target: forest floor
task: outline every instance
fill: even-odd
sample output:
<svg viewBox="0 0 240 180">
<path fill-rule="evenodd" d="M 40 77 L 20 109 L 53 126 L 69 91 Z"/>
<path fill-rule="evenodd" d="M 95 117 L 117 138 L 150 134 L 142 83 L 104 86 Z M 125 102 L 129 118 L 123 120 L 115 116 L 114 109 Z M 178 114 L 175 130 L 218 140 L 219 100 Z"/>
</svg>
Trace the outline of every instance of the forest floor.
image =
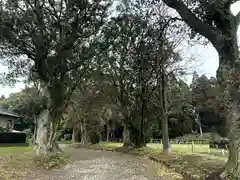
<svg viewBox="0 0 240 180">
<path fill-rule="evenodd" d="M 32 147 L 0 147 L 0 179 L 7 180 L 62 180 L 60 179 L 67 180 L 114 180 L 158 180 L 172 179 L 165 176 L 157 176 L 158 172 L 156 170 L 156 165 L 159 168 L 160 165 L 154 163 L 147 158 L 128 154 L 124 154 L 119 152 L 113 152 L 89 149 L 85 149 L 73 148 L 65 146 L 64 151 L 71 156 L 70 157 L 68 164 L 64 166 L 59 169 L 46 170 L 42 168 L 36 168 L 33 159 L 35 155 Z M 171 172 L 167 168 L 161 167 L 160 170 L 167 172 L 167 170 L 171 176 Z"/>
<path fill-rule="evenodd" d="M 206 176 L 222 167 L 227 159 L 226 155 L 222 155 L 220 150 L 213 149 L 209 150 L 207 146 L 201 145 L 194 145 L 194 153 L 192 153 L 191 145 L 172 145 L 173 152 L 169 155 L 162 154 L 161 144 L 150 144 L 146 147 L 135 149 L 127 153 L 115 152 L 118 151 L 122 144 L 118 143 L 102 143 L 100 145 L 89 147 L 93 149 L 74 148 L 64 145 L 64 151 L 70 155 L 69 163 L 59 169 L 45 170 L 41 168 L 37 168 L 33 161 L 35 154 L 32 147 L 0 147 L 0 179 L 7 180 L 33 180 L 49 180 L 54 179 L 58 180 L 63 179 L 70 180 L 78 179 L 95 180 L 108 179 L 123 180 L 127 179 L 130 180 L 141 179 L 139 180 L 157 179 L 161 180 L 168 179 L 182 179 L 189 174 L 196 179 L 204 179 Z"/>
</svg>

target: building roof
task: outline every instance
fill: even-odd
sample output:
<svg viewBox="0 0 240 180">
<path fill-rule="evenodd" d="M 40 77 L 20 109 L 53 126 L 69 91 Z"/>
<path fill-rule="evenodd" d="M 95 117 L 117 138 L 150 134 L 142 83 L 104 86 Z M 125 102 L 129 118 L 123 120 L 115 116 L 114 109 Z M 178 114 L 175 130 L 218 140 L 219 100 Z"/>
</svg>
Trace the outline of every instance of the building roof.
<svg viewBox="0 0 240 180">
<path fill-rule="evenodd" d="M 0 115 L 7 116 L 9 116 L 19 118 L 20 116 L 14 113 L 11 113 L 4 110 L 0 109 Z"/>
</svg>

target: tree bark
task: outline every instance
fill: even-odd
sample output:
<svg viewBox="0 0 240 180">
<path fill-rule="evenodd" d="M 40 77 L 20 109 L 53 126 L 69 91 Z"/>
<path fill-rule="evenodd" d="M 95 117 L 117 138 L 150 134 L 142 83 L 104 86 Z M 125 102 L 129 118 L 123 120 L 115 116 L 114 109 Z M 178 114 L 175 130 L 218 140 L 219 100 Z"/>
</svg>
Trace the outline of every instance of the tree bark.
<svg viewBox="0 0 240 180">
<path fill-rule="evenodd" d="M 202 129 L 201 121 L 199 121 L 199 126 L 200 136 L 201 138 L 203 134 Z"/>
<path fill-rule="evenodd" d="M 81 134 L 81 145 L 84 146 L 88 146 L 90 142 L 90 139 L 88 134 L 87 125 L 85 120 L 81 120 L 80 122 Z"/>
<path fill-rule="evenodd" d="M 130 136 L 130 131 L 127 125 L 128 124 L 126 124 L 124 123 L 123 127 L 124 125 L 123 134 L 123 147 L 127 147 L 132 146 L 132 144 Z"/>
<path fill-rule="evenodd" d="M 196 117 L 197 115 L 196 120 L 196 122 L 199 127 L 200 138 L 203 134 L 202 129 L 201 119 L 200 121 L 199 116 L 199 115 L 197 113 Z"/>
<path fill-rule="evenodd" d="M 107 123 L 107 142 L 110 141 L 110 136 L 111 134 L 110 135 L 111 129 L 111 125 L 109 125 L 108 121 Z"/>
<path fill-rule="evenodd" d="M 224 177 L 228 177 L 233 179 L 236 178 L 236 179 L 240 177 L 240 128 L 239 130 L 240 124 L 240 110 L 238 106 L 240 106 L 238 104 L 232 105 L 233 108 L 227 120 L 228 122 L 228 126 L 227 124 L 228 130 L 228 134 L 229 144 L 228 151 L 229 149 L 229 154 L 227 163 L 225 167 L 225 169 L 221 176 L 224 178 Z"/>
<path fill-rule="evenodd" d="M 37 155 L 45 155 L 45 157 L 48 153 L 48 149 L 47 144 L 48 146 L 48 141 L 49 131 L 48 133 L 50 121 L 51 119 L 49 117 L 49 113 L 48 109 L 43 109 L 36 118 L 37 120 L 37 130 L 36 141 L 37 147 L 36 152 L 37 150 Z"/>
<path fill-rule="evenodd" d="M 111 133 L 111 138 L 113 139 L 110 139 L 114 142 L 116 139 L 115 135 L 116 123 L 114 122 L 113 121 Z"/>
<path fill-rule="evenodd" d="M 60 117 L 56 119 L 55 119 L 50 122 L 50 131 L 48 143 L 48 150 L 53 151 L 51 152 L 61 151 L 61 150 L 58 145 L 57 140 L 57 133 L 60 123 Z"/>
<path fill-rule="evenodd" d="M 47 103 L 45 109 L 42 109 L 38 115 L 36 117 L 36 124 L 37 128 L 36 141 L 37 146 L 36 151 L 38 156 L 47 156 L 49 152 L 54 152 L 61 151 L 57 143 L 57 131 L 59 127 L 63 110 L 64 106 L 64 101 L 58 101 L 58 103 L 54 102 L 54 100 L 59 98 L 55 98 L 51 97 L 53 93 L 54 92 L 50 92 L 50 90 L 48 86 L 43 86 L 42 95 L 45 99 L 46 97 Z"/>
<path fill-rule="evenodd" d="M 73 130 L 72 137 L 72 141 L 73 143 L 77 143 L 81 141 L 80 137 L 80 133 L 81 133 L 79 128 L 78 127 L 74 127 Z"/>
<path fill-rule="evenodd" d="M 37 127 L 38 123 L 38 119 L 36 115 L 34 115 L 34 120 L 35 124 L 34 127 L 34 131 L 32 143 L 35 145 L 36 145 L 37 133 L 37 129 L 38 129 Z"/>
<path fill-rule="evenodd" d="M 169 139 L 168 124 L 168 120 L 167 103 L 167 97 L 166 80 L 166 76 L 164 71 L 162 68 L 161 73 L 161 78 L 162 84 L 161 82 L 162 96 L 162 112 L 163 110 L 162 117 L 163 115 L 162 124 L 162 136 L 163 148 L 163 152 L 168 154 L 169 152 L 170 154 L 171 150 Z"/>
<path fill-rule="evenodd" d="M 228 177 L 232 179 L 236 178 L 236 179 L 240 177 L 240 109 L 239 105 L 240 101 L 240 95 L 239 91 L 240 87 L 240 61 L 239 52 L 237 49 L 237 44 L 235 44 L 235 47 L 231 49 L 231 47 L 224 46 L 223 50 L 219 52 L 219 58 L 220 63 L 218 71 L 218 77 L 220 81 L 220 85 L 222 89 L 225 98 L 224 101 L 224 106 L 226 106 L 227 111 L 229 115 L 226 118 L 226 124 L 227 136 L 229 140 L 229 148 L 228 146 L 229 153 L 228 160 L 225 166 L 225 171 L 220 175 L 223 177 Z M 231 61 L 232 63 L 227 62 Z M 227 44 L 227 42 L 224 43 Z"/>
</svg>

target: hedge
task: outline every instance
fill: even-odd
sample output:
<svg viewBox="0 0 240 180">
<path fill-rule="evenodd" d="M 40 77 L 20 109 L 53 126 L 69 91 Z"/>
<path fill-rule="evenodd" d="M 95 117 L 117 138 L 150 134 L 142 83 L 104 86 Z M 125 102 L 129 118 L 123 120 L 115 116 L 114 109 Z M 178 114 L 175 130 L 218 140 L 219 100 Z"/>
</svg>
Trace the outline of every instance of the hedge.
<svg viewBox="0 0 240 180">
<path fill-rule="evenodd" d="M 19 133 L 3 132 L 5 133 L 1 132 L 0 135 L 0 144 L 17 143 L 26 143 L 26 134 L 24 133 Z"/>
</svg>

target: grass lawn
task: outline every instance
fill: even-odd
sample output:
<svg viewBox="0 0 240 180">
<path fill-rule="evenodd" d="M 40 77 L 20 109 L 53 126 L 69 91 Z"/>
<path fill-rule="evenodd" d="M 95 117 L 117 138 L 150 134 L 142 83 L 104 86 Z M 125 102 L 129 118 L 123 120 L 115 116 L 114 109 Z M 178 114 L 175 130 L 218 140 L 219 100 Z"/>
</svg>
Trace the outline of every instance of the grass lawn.
<svg viewBox="0 0 240 180">
<path fill-rule="evenodd" d="M 171 146 L 173 151 L 170 155 L 166 155 L 162 153 L 162 144 L 148 144 L 147 147 L 142 148 L 138 149 L 135 149 L 133 153 L 147 156 L 151 159 L 157 160 L 164 163 L 168 167 L 170 167 L 170 169 L 174 169 L 177 173 L 191 174 L 193 176 L 197 179 L 201 179 L 205 177 L 216 170 L 222 167 L 225 163 L 227 159 L 227 153 L 222 157 L 221 150 L 215 149 L 209 149 L 207 145 L 194 145 L 194 153 L 192 153 L 192 149 L 191 145 L 185 144 L 175 144 Z M 123 145 L 120 143 L 102 143 L 103 148 L 106 150 L 110 150 L 118 148 Z M 163 175 L 166 168 L 164 170 L 160 169 L 164 167 L 161 166 L 157 167 L 159 175 Z M 182 179 L 175 173 L 175 179 Z M 165 174 L 169 174 L 169 169 Z"/>
<path fill-rule="evenodd" d="M 64 153 L 59 153 L 49 154 L 49 156 L 44 158 L 42 157 L 37 157 L 33 147 L 29 146 L 28 147 L 18 146 L 14 146 L 10 147 L 0 147 L 0 179 L 2 178 L 5 180 L 22 180 L 27 174 L 32 173 L 37 169 L 42 169 L 40 170 L 46 169 L 59 168 L 66 164 L 68 162 L 69 156 L 68 154 Z"/>
<path fill-rule="evenodd" d="M 20 147 L 13 146 L 15 147 L 0 147 L 0 179 L 9 180 L 19 180 L 26 176 L 27 173 L 30 172 L 30 168 L 33 162 L 32 160 L 35 154 L 34 153 L 32 148 L 30 147 L 24 147 L 18 146 Z"/>
</svg>

